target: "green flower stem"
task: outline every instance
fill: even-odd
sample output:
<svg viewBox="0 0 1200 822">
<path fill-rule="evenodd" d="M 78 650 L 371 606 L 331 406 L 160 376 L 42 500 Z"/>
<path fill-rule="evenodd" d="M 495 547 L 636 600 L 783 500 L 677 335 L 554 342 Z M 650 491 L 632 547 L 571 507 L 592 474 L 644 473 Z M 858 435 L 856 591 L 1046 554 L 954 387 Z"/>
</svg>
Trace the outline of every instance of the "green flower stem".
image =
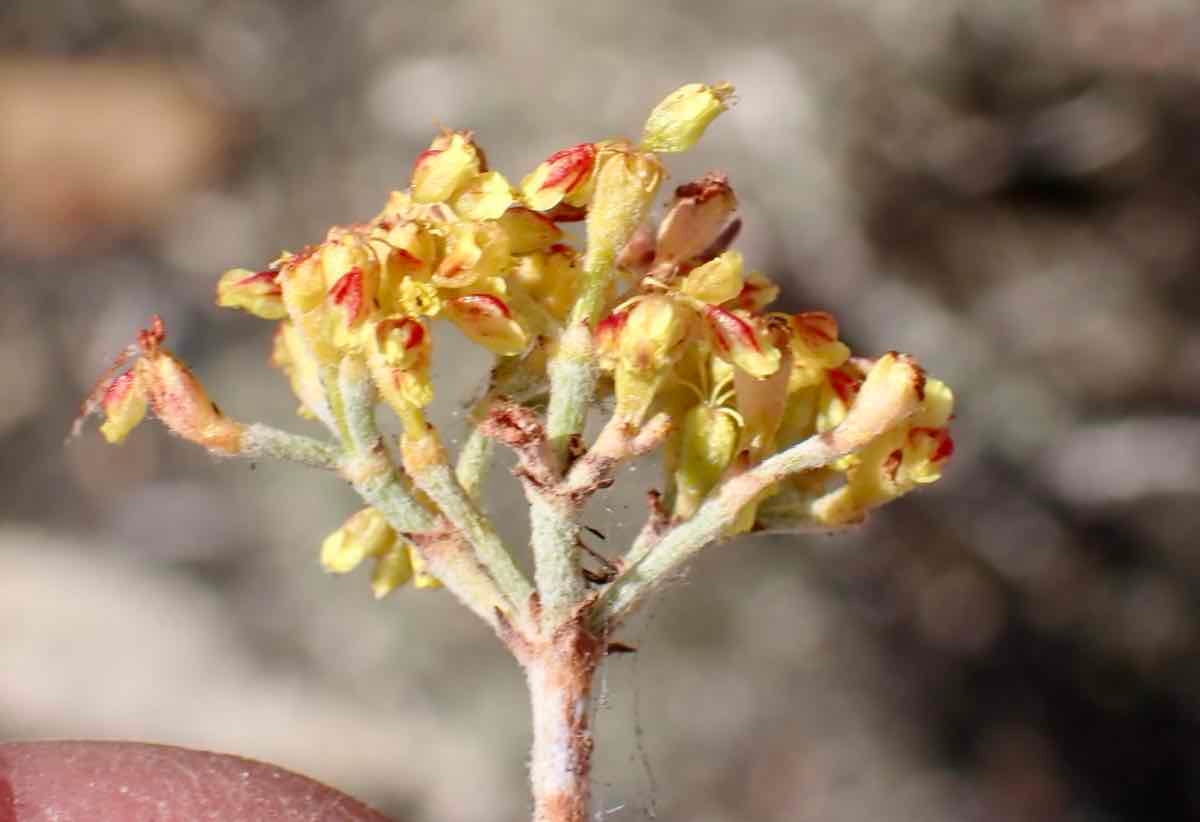
<svg viewBox="0 0 1200 822">
<path fill-rule="evenodd" d="M 742 508 L 775 481 L 788 474 L 825 465 L 850 452 L 832 447 L 825 436 L 817 436 L 802 442 L 742 475 L 723 484 L 699 509 L 691 518 L 668 531 L 659 541 L 642 546 L 641 556 L 626 557 L 627 568 L 604 592 L 597 603 L 593 618 L 593 627 L 610 633 L 648 596 L 671 579 L 704 547 L 719 537 L 735 519 Z"/>
<path fill-rule="evenodd" d="M 494 441 L 483 435 L 476 424 L 471 430 L 459 453 L 455 469 L 455 477 L 469 498 L 477 504 L 480 499 L 482 486 L 490 469 L 494 456 Z"/>
<path fill-rule="evenodd" d="M 264 457 L 300 463 L 312 467 L 331 470 L 338 466 L 339 449 L 332 445 L 303 435 L 294 434 L 260 423 L 256 423 L 246 426 L 240 445 L 242 449 L 240 456 L 251 458 Z"/>
<path fill-rule="evenodd" d="M 564 459 L 571 439 L 581 434 L 594 397 L 598 373 L 596 366 L 591 326 L 585 323 L 575 323 L 565 331 L 560 341 L 558 353 L 549 363 L 550 395 L 547 413 L 547 437 L 553 452 L 561 463 Z"/>
<path fill-rule="evenodd" d="M 452 525 L 458 529 L 474 549 L 478 558 L 494 579 L 500 590 L 513 605 L 505 611 L 518 615 L 520 623 L 528 622 L 528 607 L 534 588 L 514 562 L 512 555 L 503 542 L 490 521 L 479 509 L 455 477 L 449 465 L 443 460 L 425 464 L 410 472 L 416 485 L 436 504 Z"/>
<path fill-rule="evenodd" d="M 374 409 L 375 397 L 365 364 L 357 358 L 347 357 L 342 361 L 337 382 L 342 414 L 345 423 L 347 452 L 341 463 L 341 472 L 364 500 L 382 512 L 394 529 L 412 539 L 434 575 L 459 599 L 507 641 L 511 631 L 503 615 L 516 613 L 515 609 L 465 541 L 446 529 L 446 524 L 424 507 L 404 484 L 388 455 L 375 421 Z"/>
<path fill-rule="evenodd" d="M 568 501 L 548 494 L 538 493 L 529 496 L 531 521 L 531 541 L 535 558 L 537 587 L 541 598 L 542 623 L 544 628 L 551 630 L 567 621 L 586 594 L 586 585 L 581 569 L 578 547 L 579 527 L 576 521 L 577 512 Z"/>
</svg>

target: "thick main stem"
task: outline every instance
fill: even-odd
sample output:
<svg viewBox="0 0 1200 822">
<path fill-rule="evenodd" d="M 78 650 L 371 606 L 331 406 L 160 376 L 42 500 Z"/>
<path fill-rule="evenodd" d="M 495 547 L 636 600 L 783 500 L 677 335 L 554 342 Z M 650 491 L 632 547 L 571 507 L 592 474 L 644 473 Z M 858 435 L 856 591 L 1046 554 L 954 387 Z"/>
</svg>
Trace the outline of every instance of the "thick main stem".
<svg viewBox="0 0 1200 822">
<path fill-rule="evenodd" d="M 534 804 L 533 822 L 586 822 L 589 818 L 591 756 L 593 745 L 590 723 L 591 688 L 596 668 L 603 651 L 600 641 L 586 629 L 586 620 L 579 619 L 561 626 L 553 637 L 538 646 L 525 665 L 531 701 L 534 733 L 530 770 Z"/>
</svg>

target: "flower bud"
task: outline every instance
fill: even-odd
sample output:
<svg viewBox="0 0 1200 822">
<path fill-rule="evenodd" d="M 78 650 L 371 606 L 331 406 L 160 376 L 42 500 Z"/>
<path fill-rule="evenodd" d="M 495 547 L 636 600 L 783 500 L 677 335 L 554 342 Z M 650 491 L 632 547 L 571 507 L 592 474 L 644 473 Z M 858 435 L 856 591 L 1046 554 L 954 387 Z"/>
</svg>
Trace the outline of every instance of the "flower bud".
<svg viewBox="0 0 1200 822">
<path fill-rule="evenodd" d="M 619 355 L 622 363 L 633 369 L 644 371 L 658 371 L 668 366 L 674 359 L 690 328 L 688 313 L 671 298 L 663 296 L 651 296 L 640 300 L 632 307 L 619 337 Z"/>
<path fill-rule="evenodd" d="M 454 212 L 464 219 L 474 221 L 499 219 L 514 202 L 514 194 L 507 180 L 499 172 L 487 172 L 477 176 L 459 191 L 453 202 Z"/>
<path fill-rule="evenodd" d="M 615 368 L 619 358 L 621 334 L 629 317 L 629 310 L 620 310 L 612 313 L 597 323 L 593 334 L 594 348 L 601 367 L 606 370 L 611 370 Z"/>
<path fill-rule="evenodd" d="M 657 238 L 657 260 L 680 264 L 698 258 L 717 241 L 723 231 L 733 218 L 737 208 L 737 200 L 724 175 L 711 174 L 677 188 L 674 201 L 660 225 Z"/>
<path fill-rule="evenodd" d="M 240 268 L 230 270 L 224 273 L 218 282 L 217 291 L 217 302 L 219 306 L 244 310 L 253 315 L 264 319 L 275 320 L 282 319 L 287 316 L 287 309 L 283 302 L 283 293 L 278 271 L 270 270 L 255 272 Z"/>
<path fill-rule="evenodd" d="M 372 377 L 385 401 L 403 418 L 410 410 L 422 408 L 432 401 L 433 389 L 430 377 L 431 341 L 428 331 L 424 324 L 410 317 L 401 316 L 378 320 L 365 334 L 367 345 L 367 361 Z"/>
<path fill-rule="evenodd" d="M 537 211 L 548 211 L 564 201 L 569 205 L 580 206 L 585 204 L 591 191 L 592 177 L 596 159 L 596 145 L 591 143 L 584 143 L 556 152 L 544 161 L 522 181 L 521 187 L 524 200 L 529 207 Z"/>
<path fill-rule="evenodd" d="M 377 556 L 371 579 L 371 591 L 375 599 L 382 599 L 411 579 L 416 587 L 426 587 L 415 577 L 412 559 L 415 555 L 406 544 L 398 542 Z"/>
<path fill-rule="evenodd" d="M 732 312 L 716 306 L 709 305 L 704 308 L 705 327 L 714 350 L 717 354 L 756 378 L 763 378 L 775 372 L 779 368 L 780 352 L 765 336 L 763 329 L 753 316 L 739 312 Z"/>
<path fill-rule="evenodd" d="M 320 306 L 325 297 L 328 286 L 324 274 L 317 248 L 309 248 L 298 254 L 285 257 L 281 264 L 279 280 L 281 284 L 284 302 L 291 314 L 302 314 Z"/>
<path fill-rule="evenodd" d="M 528 346 L 528 336 L 522 327 L 513 317 L 508 305 L 494 294 L 465 294 L 446 303 L 446 312 L 451 321 L 470 339 L 500 356 L 512 356 L 522 353 Z"/>
<path fill-rule="evenodd" d="M 736 297 L 743 288 L 742 271 L 743 263 L 741 254 L 736 251 L 726 251 L 718 257 L 692 270 L 681 282 L 680 289 L 686 295 L 712 305 L 718 305 Z"/>
<path fill-rule="evenodd" d="M 517 255 L 525 254 L 545 249 L 557 243 L 562 237 L 562 232 L 550 218 L 531 209 L 520 206 L 513 206 L 503 213 L 497 222 L 509 239 L 511 253 Z"/>
<path fill-rule="evenodd" d="M 650 151 L 665 152 L 680 152 L 692 147 L 700 138 L 711 121 L 727 108 L 726 100 L 733 94 L 733 86 L 727 83 L 719 83 L 713 86 L 697 83 L 684 85 L 669 95 L 654 108 L 648 118 L 643 131 L 642 147 Z"/>
<path fill-rule="evenodd" d="M 271 364 L 283 370 L 289 381 L 294 393 L 301 403 L 298 414 L 306 418 L 320 417 L 320 411 L 328 405 L 320 375 L 319 363 L 292 322 L 283 322 L 278 325 L 275 335 L 271 359 Z"/>
<path fill-rule="evenodd" d="M 224 416 L 208 397 L 200 383 L 184 364 L 167 351 L 160 349 L 143 356 L 136 365 L 147 388 L 150 405 L 157 417 L 174 433 L 183 438 L 201 445 L 211 451 L 225 455 L 236 455 L 241 449 L 242 426 Z"/>
<path fill-rule="evenodd" d="M 418 203 L 432 203 L 449 201 L 458 190 L 464 186 L 483 170 L 483 162 L 477 146 L 473 143 L 470 132 L 451 132 L 447 131 L 433 140 L 430 147 L 419 155 L 413 166 L 411 189 L 413 199 Z"/>
<path fill-rule="evenodd" d="M 353 514 L 346 522 L 323 541 L 320 554 L 321 565 L 326 572 L 340 574 L 348 573 L 356 568 L 368 557 L 380 557 L 392 547 L 396 540 L 396 534 L 380 511 L 370 506 Z"/>
<path fill-rule="evenodd" d="M 105 417 L 105 422 L 100 426 L 100 430 L 106 441 L 111 444 L 117 444 L 123 441 L 131 430 L 141 422 L 147 409 L 148 395 L 145 384 L 140 375 L 140 370 L 135 367 L 113 378 L 104 388 L 100 400 L 100 407 Z"/>
<path fill-rule="evenodd" d="M 355 266 L 345 273 L 331 288 L 327 297 L 329 309 L 325 315 L 329 339 L 340 351 L 357 345 L 357 332 L 375 308 L 375 293 L 378 283 L 377 276 L 371 277 Z"/>
<path fill-rule="evenodd" d="M 735 454 L 740 435 L 737 415 L 728 409 L 713 407 L 705 403 L 693 407 L 684 417 L 680 437 L 677 467 L 674 473 L 676 489 L 674 516 L 680 519 L 687 519 L 696 511 L 702 501 L 717 484 Z"/>
<path fill-rule="evenodd" d="M 368 239 L 358 232 L 339 227 L 330 230 L 326 240 L 320 247 L 320 262 L 326 288 L 330 289 L 349 272 L 358 269 L 369 281 L 377 281 L 379 277 L 379 260 Z"/>
<path fill-rule="evenodd" d="M 651 154 L 634 150 L 624 143 L 614 142 L 605 145 L 598 160 L 591 205 L 587 215 L 588 254 L 613 255 L 608 259 L 614 259 L 644 219 L 661 181 L 663 170 L 657 159 Z"/>
<path fill-rule="evenodd" d="M 691 326 L 689 312 L 668 296 L 652 296 L 639 300 L 629 312 L 617 337 L 617 363 L 615 375 L 616 413 L 635 424 L 639 423 L 652 403 L 664 377 L 681 352 Z"/>
</svg>

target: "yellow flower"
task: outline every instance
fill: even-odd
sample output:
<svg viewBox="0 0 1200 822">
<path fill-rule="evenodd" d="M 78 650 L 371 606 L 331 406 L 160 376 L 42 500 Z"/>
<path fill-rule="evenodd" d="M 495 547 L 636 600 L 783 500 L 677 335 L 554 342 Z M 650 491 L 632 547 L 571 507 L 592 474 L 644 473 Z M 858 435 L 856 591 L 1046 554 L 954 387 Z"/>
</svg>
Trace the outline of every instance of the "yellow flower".
<svg viewBox="0 0 1200 822">
<path fill-rule="evenodd" d="M 463 187 L 456 196 L 452 204 L 455 211 L 459 216 L 467 220 L 494 220 L 500 218 L 514 202 L 514 194 L 507 180 L 500 173 L 492 171 L 478 175 Z"/>
<path fill-rule="evenodd" d="M 320 374 L 320 364 L 309 349 L 293 323 L 286 321 L 279 324 L 274 339 L 271 363 L 282 370 L 288 378 L 293 391 L 301 403 L 298 413 L 307 419 L 316 416 L 316 411 L 326 405 L 326 397 Z"/>
<path fill-rule="evenodd" d="M 422 408 L 433 400 L 433 388 L 430 377 L 431 341 L 428 330 L 423 323 L 410 317 L 401 316 L 379 320 L 366 330 L 367 363 L 373 378 L 383 398 L 403 420 L 411 420 L 413 411 Z"/>
<path fill-rule="evenodd" d="M 470 132 L 446 132 L 434 139 L 429 148 L 420 154 L 414 164 L 411 187 L 412 199 L 418 203 L 447 202 L 483 170 L 483 163 L 478 147 L 473 143 Z"/>
<path fill-rule="evenodd" d="M 279 272 L 275 270 L 255 272 L 240 268 L 230 270 L 224 273 L 218 282 L 217 291 L 217 304 L 223 307 L 240 309 L 260 318 L 271 320 L 278 320 L 287 316 L 287 310 L 284 304 L 282 287 L 279 281 Z"/>
<path fill-rule="evenodd" d="M 380 600 L 411 579 L 417 588 L 429 587 L 424 578 L 415 576 L 414 565 L 415 554 L 406 543 L 398 542 L 376 557 L 376 563 L 371 576 L 371 588 L 373 596 Z"/>
<path fill-rule="evenodd" d="M 521 324 L 515 320 L 508 304 L 498 296 L 486 293 L 472 293 L 453 298 L 446 305 L 446 315 L 470 339 L 500 356 L 513 356 L 524 352 L 529 345 L 529 338 Z"/>
<path fill-rule="evenodd" d="M 396 541 L 396 534 L 380 511 L 370 506 L 355 513 L 341 526 L 324 540 L 321 547 L 320 559 L 323 569 L 329 573 L 344 574 L 354 570 L 368 557 L 379 557 L 389 550 Z"/>
<path fill-rule="evenodd" d="M 596 161 L 596 146 L 592 143 L 584 143 L 556 152 L 544 161 L 522 181 L 521 188 L 525 202 L 535 211 L 548 211 L 565 201 L 568 205 L 579 206 L 585 205 L 591 192 L 592 177 Z"/>
<path fill-rule="evenodd" d="M 727 101 L 734 91 L 733 86 L 727 83 L 719 83 L 712 86 L 696 83 L 683 86 L 670 94 L 653 109 L 646 122 L 641 145 L 649 151 L 678 152 L 686 150 L 697 142 L 713 119 L 727 108 Z"/>
<path fill-rule="evenodd" d="M 743 264 L 742 255 L 736 251 L 728 251 L 696 268 L 685 277 L 680 285 L 680 289 L 685 295 L 710 304 L 721 304 L 738 296 L 743 286 L 742 272 Z"/>
<path fill-rule="evenodd" d="M 110 380 L 104 388 L 100 403 L 101 409 L 106 419 L 99 429 L 106 441 L 112 444 L 119 444 L 143 420 L 147 409 L 148 394 L 139 369 L 134 368 Z"/>
<path fill-rule="evenodd" d="M 739 417 L 729 409 L 702 403 L 695 406 L 685 414 L 679 440 L 679 453 L 674 477 L 676 488 L 674 516 L 685 520 L 695 513 L 701 502 L 716 485 L 734 457 L 740 436 Z"/>
</svg>

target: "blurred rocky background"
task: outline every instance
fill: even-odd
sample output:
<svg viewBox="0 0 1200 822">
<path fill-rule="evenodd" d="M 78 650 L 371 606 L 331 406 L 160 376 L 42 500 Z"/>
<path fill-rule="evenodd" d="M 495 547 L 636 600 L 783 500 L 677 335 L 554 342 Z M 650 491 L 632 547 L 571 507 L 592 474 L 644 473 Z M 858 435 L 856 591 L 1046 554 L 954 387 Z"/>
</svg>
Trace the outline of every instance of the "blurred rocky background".
<svg viewBox="0 0 1200 822">
<path fill-rule="evenodd" d="M 326 225 L 371 216 L 439 124 L 477 129 L 494 165 L 515 177 L 560 146 L 638 128 L 648 107 L 683 81 L 730 79 L 741 99 L 694 152 L 672 164 L 676 182 L 713 167 L 729 172 L 744 202 L 747 257 L 787 285 L 787 307 L 834 310 L 857 350 L 910 350 L 958 390 L 957 455 L 944 482 L 883 512 L 848 536 L 745 540 L 708 552 L 687 580 L 628 632 L 642 652 L 604 666 L 599 723 L 598 805 L 604 819 L 715 822 L 915 820 L 1180 820 L 1200 818 L 1200 549 L 1200 4 L 1195 0 L 817 0 L 789 3 L 544 3 L 233 0 L 4 0 L 0 19 L 0 737 L 130 737 L 240 752 L 323 778 L 413 822 L 491 822 L 525 815 L 526 706 L 519 674 L 485 630 L 443 593 L 404 592 L 376 605 L 363 578 L 326 579 L 316 561 L 318 540 L 354 507 L 335 478 L 267 464 L 217 463 L 149 425 L 115 451 L 93 433 L 63 446 L 81 395 L 153 310 L 164 314 L 174 342 L 230 413 L 292 425 L 293 400 L 266 364 L 268 325 L 211 305 L 216 275 L 321 237 Z M 613 547 L 641 521 L 641 505 L 630 492 L 600 501 L 594 515 Z M 451 348 L 442 394 L 467 397 L 479 383 Z M 492 508 L 518 534 L 521 500 L 509 489 Z M 444 400 L 441 423 L 451 431 L 462 406 Z"/>
</svg>

